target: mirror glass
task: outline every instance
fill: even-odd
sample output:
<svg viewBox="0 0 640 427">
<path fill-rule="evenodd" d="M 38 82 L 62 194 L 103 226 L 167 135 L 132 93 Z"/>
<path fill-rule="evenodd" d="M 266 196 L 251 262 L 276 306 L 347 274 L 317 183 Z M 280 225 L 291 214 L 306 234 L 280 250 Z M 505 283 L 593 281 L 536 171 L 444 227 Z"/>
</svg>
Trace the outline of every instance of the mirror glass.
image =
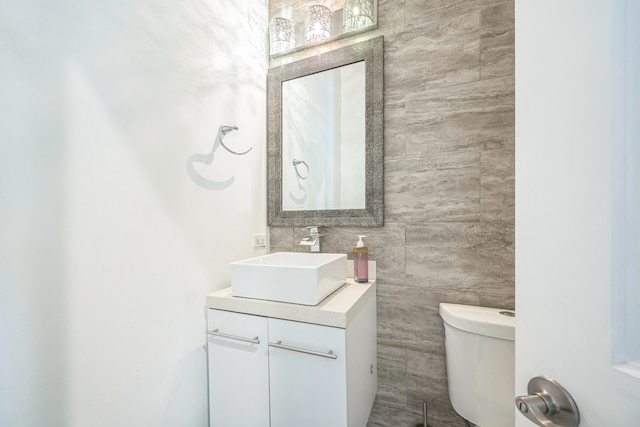
<svg viewBox="0 0 640 427">
<path fill-rule="evenodd" d="M 282 82 L 282 209 L 286 211 L 337 209 L 365 209 L 365 67 L 364 60 L 356 63 Z"/>
<path fill-rule="evenodd" d="M 268 97 L 268 225 L 352 225 L 370 226 L 383 225 L 383 45 L 382 36 L 269 70 L 267 87 Z"/>
</svg>

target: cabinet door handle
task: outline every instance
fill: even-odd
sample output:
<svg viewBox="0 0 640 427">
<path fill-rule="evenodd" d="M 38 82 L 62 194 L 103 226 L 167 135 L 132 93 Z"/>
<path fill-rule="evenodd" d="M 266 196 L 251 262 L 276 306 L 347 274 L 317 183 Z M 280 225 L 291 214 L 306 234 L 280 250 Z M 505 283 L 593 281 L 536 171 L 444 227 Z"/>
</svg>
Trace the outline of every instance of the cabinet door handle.
<svg viewBox="0 0 640 427">
<path fill-rule="evenodd" d="M 206 334 L 240 341 L 255 344 L 259 344 L 260 342 L 259 337 L 257 336 L 253 338 L 254 339 L 235 335 L 227 334 L 219 332 L 219 329 L 215 329 L 213 330 L 208 330 L 207 329 Z"/>
<path fill-rule="evenodd" d="M 268 344 L 269 346 L 283 349 L 313 355 L 333 359 L 338 359 L 331 349 L 328 353 L 319 352 L 312 350 L 282 344 L 280 340 L 276 342 L 269 342 Z"/>
</svg>

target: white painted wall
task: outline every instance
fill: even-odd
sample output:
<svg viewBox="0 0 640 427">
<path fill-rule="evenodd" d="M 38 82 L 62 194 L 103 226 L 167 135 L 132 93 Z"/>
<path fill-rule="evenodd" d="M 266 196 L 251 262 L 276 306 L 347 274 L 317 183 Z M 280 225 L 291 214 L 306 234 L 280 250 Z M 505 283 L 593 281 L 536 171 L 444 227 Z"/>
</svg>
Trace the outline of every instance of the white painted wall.
<svg viewBox="0 0 640 427">
<path fill-rule="evenodd" d="M 262 253 L 252 247 L 251 234 L 266 231 L 265 170 L 265 41 L 267 17 L 266 1 L 200 0 L 173 2 L 154 0 L 25 1 L 0 3 L 0 280 L 0 426 L 24 427 L 31 426 L 207 426 L 204 295 L 227 285 L 229 261 Z M 235 179 L 228 189 L 214 192 L 197 186 L 186 174 L 186 162 L 191 154 L 210 152 L 218 127 L 222 123 L 239 126 L 224 141 L 239 151 L 254 146 L 249 154 L 236 158 L 219 147 L 210 166 L 198 165 L 201 174 L 212 180 Z"/>
</svg>

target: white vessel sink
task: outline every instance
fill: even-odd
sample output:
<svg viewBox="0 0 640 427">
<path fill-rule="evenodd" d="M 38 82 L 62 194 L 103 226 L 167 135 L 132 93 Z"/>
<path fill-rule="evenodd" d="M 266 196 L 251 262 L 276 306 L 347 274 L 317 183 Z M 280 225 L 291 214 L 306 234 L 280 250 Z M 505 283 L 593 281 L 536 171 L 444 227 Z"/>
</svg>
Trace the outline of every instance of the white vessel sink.
<svg viewBox="0 0 640 427">
<path fill-rule="evenodd" d="M 347 256 L 343 254 L 278 252 L 230 263 L 231 291 L 233 296 L 309 305 L 316 305 L 346 282 L 346 268 Z"/>
</svg>

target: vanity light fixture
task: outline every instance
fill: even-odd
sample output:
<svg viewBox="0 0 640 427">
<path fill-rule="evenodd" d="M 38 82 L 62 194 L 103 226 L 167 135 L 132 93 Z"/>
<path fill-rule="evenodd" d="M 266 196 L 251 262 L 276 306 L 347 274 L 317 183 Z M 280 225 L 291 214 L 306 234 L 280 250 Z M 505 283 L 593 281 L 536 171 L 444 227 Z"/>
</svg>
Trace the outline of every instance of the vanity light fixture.
<svg viewBox="0 0 640 427">
<path fill-rule="evenodd" d="M 270 37 L 270 53 L 275 54 L 281 52 L 286 51 L 295 47 L 295 26 L 294 22 L 285 18 L 277 17 L 271 20 L 269 27 Z"/>
<path fill-rule="evenodd" d="M 310 43 L 331 37 L 332 33 L 332 13 L 330 9 L 321 5 L 313 5 L 308 8 L 305 24 L 305 43 Z"/>
<path fill-rule="evenodd" d="M 343 12 L 343 32 L 345 33 L 367 27 L 374 24 L 374 15 L 373 0 L 347 0 Z"/>
</svg>

